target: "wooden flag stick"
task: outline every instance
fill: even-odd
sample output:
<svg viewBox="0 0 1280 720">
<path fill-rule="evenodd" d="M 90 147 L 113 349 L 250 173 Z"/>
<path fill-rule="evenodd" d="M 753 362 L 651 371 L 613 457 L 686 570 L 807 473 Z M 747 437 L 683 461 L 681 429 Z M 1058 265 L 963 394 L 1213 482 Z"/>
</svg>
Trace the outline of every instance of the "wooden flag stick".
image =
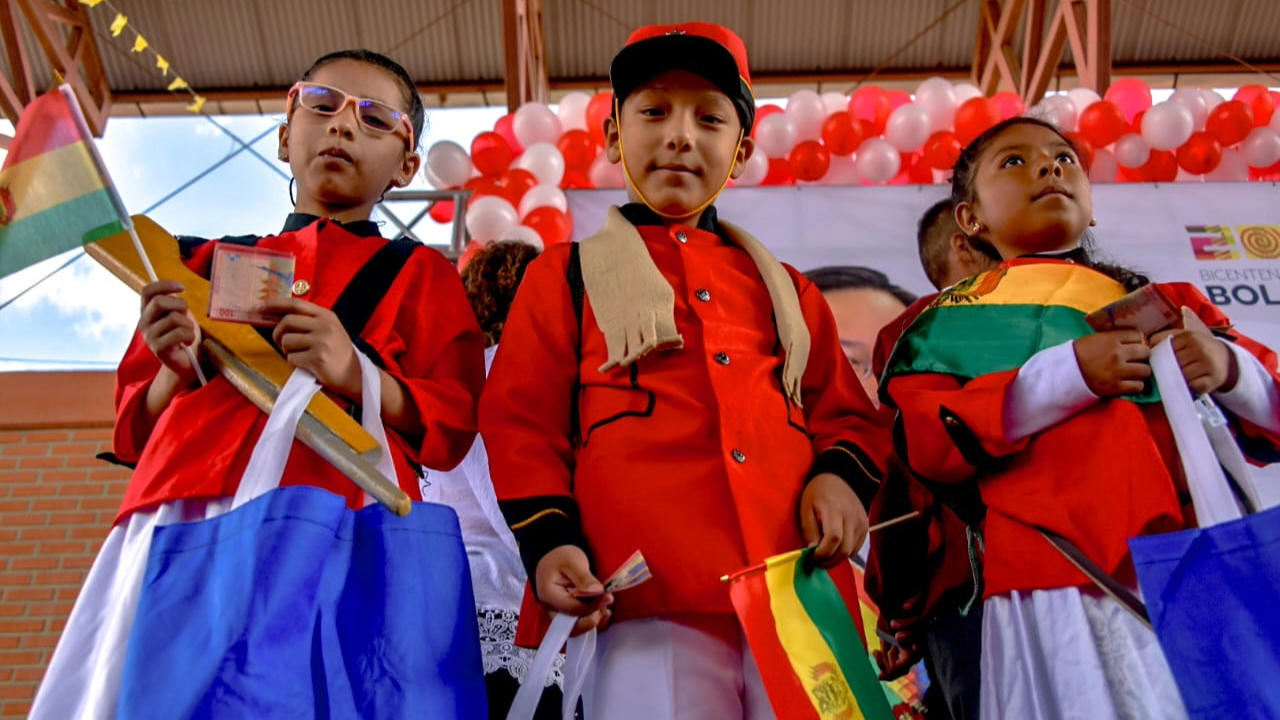
<svg viewBox="0 0 1280 720">
<path fill-rule="evenodd" d="M 879 523 L 868 528 L 868 534 L 919 517 L 919 511 L 913 511 L 904 515 Z M 765 570 L 768 563 L 762 563 L 737 572 L 721 576 L 720 580 L 727 583 L 732 579 L 745 575 Z M 802 548 L 785 554 L 779 558 L 785 560 L 803 553 L 808 548 Z"/>
</svg>

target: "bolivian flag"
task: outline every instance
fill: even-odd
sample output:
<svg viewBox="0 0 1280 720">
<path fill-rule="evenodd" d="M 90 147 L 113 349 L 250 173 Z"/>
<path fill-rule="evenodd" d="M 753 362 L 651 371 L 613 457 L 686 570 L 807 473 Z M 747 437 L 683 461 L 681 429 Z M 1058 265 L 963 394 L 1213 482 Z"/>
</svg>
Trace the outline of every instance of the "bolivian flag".
<svg viewBox="0 0 1280 720">
<path fill-rule="evenodd" d="M 846 562 L 829 570 L 810 566 L 811 548 L 769 558 L 765 563 L 729 576 L 731 598 L 777 717 L 792 720 L 893 720 L 886 695 L 869 660 L 863 637 L 862 618 L 852 565 Z"/>
<path fill-rule="evenodd" d="M 902 334 L 886 366 L 885 377 L 916 373 L 949 374 L 968 380 L 992 373 L 1019 368 L 1037 352 L 1094 333 L 1085 316 L 1123 297 L 1127 292 L 1121 284 L 1094 269 L 1068 261 L 1038 258 L 1008 260 L 993 270 L 968 278 L 940 294 Z M 1153 383 L 1145 393 L 1128 398 L 1142 403 L 1157 400 Z"/>
<path fill-rule="evenodd" d="M 65 86 L 40 96 L 23 111 L 0 174 L 0 278 L 71 249 L 112 236 L 126 229 L 128 220 L 122 212 L 113 187 L 103 171 L 72 91 Z"/>
</svg>

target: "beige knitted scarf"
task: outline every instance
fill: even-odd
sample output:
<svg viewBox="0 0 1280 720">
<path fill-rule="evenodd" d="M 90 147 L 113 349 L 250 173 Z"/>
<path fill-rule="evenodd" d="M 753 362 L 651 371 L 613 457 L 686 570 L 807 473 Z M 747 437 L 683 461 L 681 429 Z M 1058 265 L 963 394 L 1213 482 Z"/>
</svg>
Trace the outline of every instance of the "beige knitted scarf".
<svg viewBox="0 0 1280 720">
<path fill-rule="evenodd" d="M 609 359 L 598 370 L 605 372 L 614 367 L 627 366 L 654 350 L 683 348 L 683 341 L 674 320 L 674 291 L 654 262 L 637 230 L 616 207 L 610 207 L 601 231 L 581 241 L 580 256 L 585 290 L 597 323 L 605 339 Z M 740 228 L 721 221 L 721 226 L 730 241 L 745 250 L 755 263 L 771 298 L 776 324 L 784 355 L 783 382 L 787 394 L 797 405 L 801 405 L 801 384 L 810 352 L 810 338 L 793 281 L 786 270 L 759 241 Z"/>
</svg>

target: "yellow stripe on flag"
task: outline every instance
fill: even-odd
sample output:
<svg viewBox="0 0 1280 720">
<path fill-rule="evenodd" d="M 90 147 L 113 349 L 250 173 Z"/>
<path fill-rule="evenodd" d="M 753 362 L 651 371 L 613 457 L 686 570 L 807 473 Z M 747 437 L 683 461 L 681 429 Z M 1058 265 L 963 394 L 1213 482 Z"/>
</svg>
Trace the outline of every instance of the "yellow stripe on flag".
<svg viewBox="0 0 1280 720">
<path fill-rule="evenodd" d="M 1119 283 L 1097 271 L 1079 265 L 1067 263 L 1036 263 L 997 268 L 961 282 L 935 300 L 933 307 L 1004 305 L 1048 305 L 1065 306 L 1087 314 L 1123 296 L 1126 292 Z"/>
<path fill-rule="evenodd" d="M 10 192 L 13 211 L 6 225 L 99 190 L 105 187 L 88 148 L 84 142 L 78 142 L 26 160 L 0 172 L 0 188 L 6 188 Z"/>
<path fill-rule="evenodd" d="M 865 716 L 855 707 L 849 715 L 850 704 L 841 703 L 835 706 L 820 702 L 834 678 L 847 687 L 847 681 L 843 676 L 838 660 L 817 629 L 796 594 L 795 587 L 795 562 L 769 562 L 765 577 L 769 591 L 770 603 L 779 641 L 787 655 L 793 670 L 803 686 L 818 715 L 825 719 L 860 720 Z"/>
</svg>

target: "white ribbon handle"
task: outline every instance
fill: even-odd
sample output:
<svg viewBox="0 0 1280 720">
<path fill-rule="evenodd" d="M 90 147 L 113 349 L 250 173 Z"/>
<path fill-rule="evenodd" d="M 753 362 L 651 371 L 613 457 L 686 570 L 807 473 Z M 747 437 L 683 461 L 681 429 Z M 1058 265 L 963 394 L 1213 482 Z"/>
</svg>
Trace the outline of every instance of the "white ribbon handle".
<svg viewBox="0 0 1280 720">
<path fill-rule="evenodd" d="M 518 690 L 507 715 L 507 720 L 532 720 L 541 697 L 549 679 L 555 657 L 562 647 L 566 648 L 565 677 L 562 708 L 563 720 L 574 720 L 577 704 L 584 687 L 596 649 L 597 630 L 593 629 L 574 638 L 569 637 L 578 617 L 566 614 L 556 614 Z"/>
<path fill-rule="evenodd" d="M 362 377 L 362 426 L 379 444 L 381 452 L 375 467 L 384 477 L 396 483 L 398 479 L 381 415 L 381 373 L 375 364 L 362 352 L 356 347 L 355 353 L 361 365 Z M 364 505 L 370 505 L 376 501 L 366 492 Z"/>
<path fill-rule="evenodd" d="M 1242 518 L 1243 515 L 1221 466 L 1218 455 L 1193 401 L 1172 346 L 1170 338 L 1165 338 L 1153 349 L 1150 361 L 1165 413 L 1171 427 L 1192 498 L 1199 526 L 1206 527 Z M 1203 400 L 1212 403 L 1208 397 Z"/>
<path fill-rule="evenodd" d="M 258 439 L 235 494 L 232 505 L 234 509 L 278 487 L 280 483 L 292 446 L 298 423 L 312 398 L 321 389 L 317 380 L 309 371 L 299 368 L 294 370 L 277 397 L 275 404 Z"/>
</svg>

